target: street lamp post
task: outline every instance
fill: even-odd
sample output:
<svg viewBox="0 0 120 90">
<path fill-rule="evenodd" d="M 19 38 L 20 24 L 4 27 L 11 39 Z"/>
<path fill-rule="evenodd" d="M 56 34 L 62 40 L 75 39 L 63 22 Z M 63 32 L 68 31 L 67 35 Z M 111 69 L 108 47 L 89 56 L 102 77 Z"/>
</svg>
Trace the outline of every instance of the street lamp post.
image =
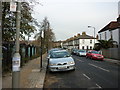
<svg viewBox="0 0 120 90">
<path fill-rule="evenodd" d="M 14 54 L 12 62 L 12 72 L 13 70 L 12 75 L 12 88 L 19 88 L 20 86 L 19 87 L 20 83 L 20 57 L 19 50 L 20 46 L 19 43 L 20 29 L 20 19 L 21 19 L 20 15 L 20 11 L 21 3 L 19 2 L 17 2 L 17 12 L 16 25 L 16 45 L 15 43 L 16 47 L 15 54 Z"/>
<path fill-rule="evenodd" d="M 11 4 L 10 3 L 11 7 L 10 5 L 10 11 L 16 12 L 16 2 L 17 2 L 18 6 L 17 4 L 17 11 L 16 26 L 16 42 L 15 46 L 16 44 L 15 53 L 12 59 L 12 88 L 19 88 L 20 82 L 20 60 L 19 47 L 19 43 L 20 29 L 20 8 L 21 4 L 22 3 L 18 2 L 15 0 L 1 0 L 3 1 L 1 2 L 0 0 L 0 8 L 2 5 L 2 2 L 5 2 L 10 2 Z M 0 23 L 2 19 L 0 17 Z M 0 15 L 2 13 L 1 11 Z"/>
<path fill-rule="evenodd" d="M 15 8 L 16 6 L 15 7 L 15 2 L 17 2 L 17 11 L 16 26 L 16 42 L 15 46 L 16 44 L 15 53 L 12 59 L 12 88 L 16 88 L 16 89 L 20 87 L 20 56 L 19 51 L 20 47 L 19 42 L 20 30 L 20 26 L 21 14 L 20 16 L 21 12 L 21 9 L 20 11 L 21 7 L 21 2 L 31 1 L 32 3 L 32 0 L 1 0 L 0 3 L 0 13 L 1 11 L 0 15 L 1 14 L 3 13 L 1 12 L 2 6 L 2 2 L 11 2 L 10 6 L 11 5 L 13 4 L 14 5 L 10 7 L 10 10 L 14 12 L 16 12 Z M 1 15 L 0 16 L 0 31 L 1 29 L 1 19 L 2 21 Z M 1 36 L 3 35 L 0 35 L 0 37 Z M 1 33 L 1 30 L 0 32 Z"/>
<path fill-rule="evenodd" d="M 94 30 L 94 46 L 95 44 L 95 27 L 89 26 L 87 27 L 89 28 L 93 28 Z"/>
</svg>

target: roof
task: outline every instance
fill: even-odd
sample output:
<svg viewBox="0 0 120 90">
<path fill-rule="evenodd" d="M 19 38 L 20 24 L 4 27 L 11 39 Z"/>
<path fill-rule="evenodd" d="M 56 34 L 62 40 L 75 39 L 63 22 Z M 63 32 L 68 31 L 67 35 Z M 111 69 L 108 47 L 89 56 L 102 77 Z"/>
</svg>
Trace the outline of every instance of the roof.
<svg viewBox="0 0 120 90">
<path fill-rule="evenodd" d="M 86 35 L 80 35 L 80 36 L 75 39 L 96 39 L 92 36 Z"/>
<path fill-rule="evenodd" d="M 98 39 L 96 38 L 95 38 L 92 36 L 87 35 L 86 32 L 82 32 L 82 35 L 78 34 L 77 35 L 77 36 L 72 37 L 62 42 L 64 43 L 69 42 L 74 40 L 83 39 Z"/>
<path fill-rule="evenodd" d="M 117 22 L 117 21 L 113 21 L 111 22 L 98 32 L 98 33 L 103 32 L 109 30 L 113 30 L 119 28 L 120 28 L 120 23 Z"/>
</svg>

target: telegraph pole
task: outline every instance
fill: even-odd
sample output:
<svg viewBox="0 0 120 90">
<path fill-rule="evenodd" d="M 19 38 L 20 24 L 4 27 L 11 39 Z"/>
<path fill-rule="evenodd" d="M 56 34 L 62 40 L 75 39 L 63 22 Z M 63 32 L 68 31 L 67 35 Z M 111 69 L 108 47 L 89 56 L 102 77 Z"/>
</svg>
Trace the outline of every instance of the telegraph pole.
<svg viewBox="0 0 120 90">
<path fill-rule="evenodd" d="M 21 17 L 20 13 L 21 15 L 20 11 L 21 3 L 19 2 L 17 2 L 17 11 L 16 24 L 16 45 L 15 43 L 16 47 L 15 54 L 14 54 L 12 62 L 13 67 L 12 68 L 12 72 L 13 70 L 12 75 L 12 88 L 19 88 L 20 86 L 19 87 L 20 83 L 20 57 L 19 50 L 20 46 L 19 43 L 20 29 L 20 21 Z"/>
</svg>

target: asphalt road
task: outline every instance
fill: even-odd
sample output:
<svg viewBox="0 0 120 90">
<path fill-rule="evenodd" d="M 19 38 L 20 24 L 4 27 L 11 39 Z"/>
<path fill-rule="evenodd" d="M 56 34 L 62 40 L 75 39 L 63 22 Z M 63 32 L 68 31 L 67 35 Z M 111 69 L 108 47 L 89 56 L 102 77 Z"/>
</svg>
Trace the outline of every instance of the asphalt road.
<svg viewBox="0 0 120 90">
<path fill-rule="evenodd" d="M 109 63 L 109 62 L 93 60 L 89 59 L 84 58 L 86 57 L 81 57 L 73 55 L 73 57 L 75 60 L 76 66 L 76 70 L 74 71 L 56 72 L 52 73 L 48 71 L 47 72 L 45 79 L 44 86 L 44 88 L 85 88 L 90 89 L 107 88 L 120 88 L 118 87 L 120 80 L 120 75 L 119 68 L 120 66 L 118 66 L 114 64 Z"/>
</svg>

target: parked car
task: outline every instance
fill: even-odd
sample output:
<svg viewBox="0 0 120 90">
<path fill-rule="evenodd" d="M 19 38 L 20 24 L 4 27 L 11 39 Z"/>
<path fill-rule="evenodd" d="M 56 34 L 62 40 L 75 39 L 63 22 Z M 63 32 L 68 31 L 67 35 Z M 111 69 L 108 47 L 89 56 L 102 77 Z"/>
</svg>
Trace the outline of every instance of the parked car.
<svg viewBox="0 0 120 90">
<path fill-rule="evenodd" d="M 49 58 L 48 69 L 53 72 L 56 71 L 62 71 L 75 70 L 75 63 L 74 59 L 73 59 L 68 51 L 64 50 L 60 50 L 56 51 L 53 51 L 48 58 Z"/>
<path fill-rule="evenodd" d="M 77 54 L 78 49 L 74 49 L 76 48 L 72 49 L 71 53 L 75 55 Z"/>
<path fill-rule="evenodd" d="M 78 50 L 77 53 L 78 56 L 86 56 L 86 50 Z"/>
<path fill-rule="evenodd" d="M 48 53 L 48 58 L 49 56 L 53 51 L 64 50 L 61 48 L 53 48 L 51 49 L 50 49 Z"/>
<path fill-rule="evenodd" d="M 104 58 L 103 54 L 102 56 L 98 51 L 93 50 L 89 50 L 86 55 L 86 59 L 87 58 L 98 60 L 103 60 Z"/>
</svg>

